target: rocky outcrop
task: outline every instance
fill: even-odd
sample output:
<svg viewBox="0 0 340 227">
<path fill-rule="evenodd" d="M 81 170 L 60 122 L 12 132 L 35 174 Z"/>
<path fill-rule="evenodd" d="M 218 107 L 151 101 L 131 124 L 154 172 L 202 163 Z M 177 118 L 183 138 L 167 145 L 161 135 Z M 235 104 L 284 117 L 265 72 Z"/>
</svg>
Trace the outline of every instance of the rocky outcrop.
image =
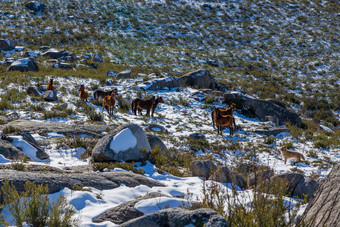
<svg viewBox="0 0 340 227">
<path fill-rule="evenodd" d="M 285 123 L 285 122 L 289 122 L 300 127 L 301 125 L 301 119 L 297 114 L 290 111 L 272 102 L 258 99 L 245 95 L 240 93 L 234 92 L 232 93 L 226 93 L 224 96 L 224 103 L 230 104 L 231 103 L 237 103 L 237 111 L 249 117 L 256 117 L 263 121 L 265 121 L 266 116 L 274 116 L 278 118 L 278 123 L 281 125 Z"/>
<path fill-rule="evenodd" d="M 24 153 L 19 149 L 14 146 L 11 142 L 4 140 L 0 140 L 0 154 L 4 156 L 6 158 L 12 160 L 23 160 L 26 155 L 25 153 Z"/>
<path fill-rule="evenodd" d="M 340 183 L 339 185 L 340 177 L 340 163 L 337 163 L 333 168 L 329 174 L 325 179 L 309 202 L 307 207 L 304 213 L 304 220 L 307 224 L 307 226 L 340 226 L 340 218 L 339 220 L 340 212 Z"/>
<path fill-rule="evenodd" d="M 71 188 L 75 186 L 86 187 L 84 186 L 92 187 L 96 188 L 100 190 L 105 190 L 112 189 L 118 187 L 122 184 L 126 185 L 128 187 L 135 187 L 139 185 L 145 185 L 149 187 L 164 186 L 164 185 L 156 181 L 141 175 L 127 172 L 115 172 L 93 173 L 74 173 L 70 174 L 64 173 L 49 173 L 43 172 L 39 173 L 35 172 L 24 172 L 12 170 L 4 170 L 6 169 L 0 171 L 0 189 L 2 185 L 4 180 L 7 179 L 12 182 L 18 191 L 24 191 L 24 184 L 26 181 L 30 181 L 36 184 L 41 184 L 48 185 L 49 193 L 54 193 L 59 191 L 65 187 Z"/>
<path fill-rule="evenodd" d="M 15 41 L 13 40 L 8 40 L 0 39 L 0 51 L 7 51 L 15 49 L 16 45 L 17 45 Z"/>
<path fill-rule="evenodd" d="M 188 226 L 198 226 L 213 227 L 217 226 L 222 227 L 228 227 L 226 220 L 216 212 L 210 209 L 204 208 L 205 209 L 188 210 L 181 208 L 172 208 L 170 209 L 166 209 L 155 212 L 151 214 L 140 217 L 129 221 L 120 225 L 123 227 L 146 227 L 167 226 L 171 227 Z"/>
<path fill-rule="evenodd" d="M 158 197 L 165 197 L 167 196 L 158 192 L 151 192 L 153 193 L 149 193 L 144 196 L 134 199 L 134 200 L 123 203 L 113 208 L 106 211 L 105 212 L 94 219 L 93 218 L 93 222 L 98 223 L 106 221 L 110 221 L 116 224 L 121 224 L 130 220 L 143 216 L 144 214 L 136 209 L 134 207 L 136 203 L 142 200 Z"/>
<path fill-rule="evenodd" d="M 24 58 L 14 61 L 7 69 L 7 71 L 22 71 L 20 72 L 29 71 L 38 71 L 38 66 L 34 58 Z"/>
<path fill-rule="evenodd" d="M 208 179 L 213 172 L 217 169 L 216 165 L 210 160 L 206 160 L 200 161 L 201 160 L 196 160 L 191 163 L 192 176 L 198 176 L 203 177 L 206 179 Z"/>
<path fill-rule="evenodd" d="M 191 72 L 190 72 L 181 77 L 176 78 L 174 77 L 169 77 L 160 79 L 156 79 L 151 81 L 146 82 L 139 88 L 146 90 L 156 90 L 168 88 L 169 89 L 177 87 L 184 87 L 188 86 L 197 88 L 201 89 L 206 88 L 212 89 L 216 89 L 218 88 L 218 84 L 208 70 L 201 70 L 203 69 Z"/>
<path fill-rule="evenodd" d="M 50 90 L 46 90 L 48 91 L 45 91 L 43 95 L 43 99 L 46 101 L 56 101 L 58 100 L 57 93 L 54 89 L 54 91 Z"/>
<path fill-rule="evenodd" d="M 141 149 L 145 149 L 146 152 L 152 151 L 145 133 L 141 127 L 135 124 L 129 124 L 120 127 L 110 132 L 98 141 L 93 150 L 92 155 L 93 160 L 97 162 L 114 161 L 139 161 L 145 158 L 143 154 L 142 155 Z"/>
</svg>

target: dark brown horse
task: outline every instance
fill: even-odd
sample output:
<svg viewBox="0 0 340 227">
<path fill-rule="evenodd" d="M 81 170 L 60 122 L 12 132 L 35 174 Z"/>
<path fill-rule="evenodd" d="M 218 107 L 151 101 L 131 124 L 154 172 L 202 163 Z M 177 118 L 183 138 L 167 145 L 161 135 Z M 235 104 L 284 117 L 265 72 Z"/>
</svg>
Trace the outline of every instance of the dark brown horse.
<svg viewBox="0 0 340 227">
<path fill-rule="evenodd" d="M 150 116 L 150 111 L 155 103 L 155 96 L 152 96 L 152 98 L 145 100 L 147 99 L 136 98 L 132 101 L 131 106 L 132 111 L 136 116 L 137 114 L 137 109 L 141 116 L 142 114 L 142 110 L 145 109 L 147 110 L 146 116 Z"/>
<path fill-rule="evenodd" d="M 217 128 L 218 134 L 222 134 L 222 131 L 224 127 L 227 127 L 230 131 L 230 135 L 233 135 L 234 131 L 234 126 L 233 128 L 234 121 L 234 117 L 230 115 L 223 115 L 221 114 L 221 110 L 215 108 L 214 110 L 216 114 L 215 119 L 214 118 Z"/>
<path fill-rule="evenodd" d="M 79 96 L 82 101 L 89 101 L 87 100 L 88 98 L 88 93 L 85 89 L 85 86 L 84 85 L 80 85 L 80 87 L 78 91 L 80 91 L 80 92 Z"/>
<path fill-rule="evenodd" d="M 217 121 L 215 121 L 217 113 L 216 111 L 219 110 L 221 115 L 228 115 L 233 116 L 233 113 L 236 109 L 236 104 L 232 103 L 229 108 L 224 109 L 220 109 L 214 108 L 215 109 L 211 112 L 211 116 L 214 129 L 215 127 L 215 122 Z M 233 117 L 233 123 L 235 129 L 236 127 L 235 119 Z"/>
<path fill-rule="evenodd" d="M 152 112 L 151 116 L 153 117 L 154 112 L 156 108 L 159 103 L 164 103 L 164 101 L 162 97 L 160 96 L 158 97 L 157 97 L 153 106 L 152 107 Z"/>
<path fill-rule="evenodd" d="M 110 95 L 104 97 L 103 102 L 102 111 L 102 113 L 104 108 L 106 109 L 109 115 L 113 115 L 113 110 L 115 106 L 116 98 L 116 94 L 113 90 Z"/>
<path fill-rule="evenodd" d="M 116 87 L 115 89 L 114 89 L 110 91 L 103 91 L 98 89 L 94 91 L 94 95 L 93 93 L 94 99 L 96 99 L 96 101 L 99 97 L 104 98 L 106 96 L 110 96 L 113 91 L 116 94 L 114 95 L 118 95 L 118 91 Z"/>
</svg>

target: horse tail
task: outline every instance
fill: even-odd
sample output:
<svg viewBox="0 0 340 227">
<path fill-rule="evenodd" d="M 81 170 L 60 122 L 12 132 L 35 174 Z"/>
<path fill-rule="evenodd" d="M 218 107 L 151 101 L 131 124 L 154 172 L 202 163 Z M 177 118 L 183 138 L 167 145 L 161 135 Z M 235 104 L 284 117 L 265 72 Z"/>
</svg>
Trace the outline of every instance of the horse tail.
<svg viewBox="0 0 340 227">
<path fill-rule="evenodd" d="M 215 128 L 214 114 L 215 115 L 217 114 L 215 113 L 216 107 L 214 107 L 211 113 L 212 123 L 213 124 L 213 128 Z"/>
</svg>

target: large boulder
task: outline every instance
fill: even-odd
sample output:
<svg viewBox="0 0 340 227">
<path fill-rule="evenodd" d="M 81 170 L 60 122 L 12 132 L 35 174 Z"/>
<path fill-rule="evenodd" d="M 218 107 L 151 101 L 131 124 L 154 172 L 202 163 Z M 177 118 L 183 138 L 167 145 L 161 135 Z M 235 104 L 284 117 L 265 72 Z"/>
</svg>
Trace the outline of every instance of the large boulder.
<svg viewBox="0 0 340 227">
<path fill-rule="evenodd" d="M 312 197 L 316 190 L 318 189 L 319 185 L 318 181 L 317 181 L 313 179 L 305 178 L 301 180 L 292 193 L 292 197 L 297 197 L 301 199 L 304 199 L 304 195 L 306 195 L 308 200 Z"/>
<path fill-rule="evenodd" d="M 226 166 L 221 166 L 223 167 L 219 167 L 209 178 L 209 180 L 212 180 L 223 183 L 230 183 L 234 185 L 236 185 L 242 189 L 246 189 L 247 187 L 247 183 L 245 180 L 241 175 L 234 171 L 230 171 L 228 167 Z"/>
<path fill-rule="evenodd" d="M 271 177 L 271 180 L 269 180 L 275 184 L 276 184 L 278 178 L 279 179 L 283 179 L 286 184 L 286 189 L 285 193 L 289 196 L 292 197 L 295 190 L 302 180 L 303 182 L 304 180 L 304 175 L 299 173 L 285 173 Z"/>
<path fill-rule="evenodd" d="M 57 93 L 56 91 L 48 90 L 46 91 L 45 91 L 43 95 L 43 99 L 46 101 L 56 101 L 58 100 Z"/>
<path fill-rule="evenodd" d="M 13 145 L 12 143 L 6 140 L 0 140 L 0 154 L 2 155 L 6 158 L 12 160 L 23 160 L 26 156 L 27 155 Z"/>
<path fill-rule="evenodd" d="M 333 168 L 329 174 L 325 179 L 309 202 L 307 207 L 304 213 L 304 220 L 307 224 L 307 226 L 340 226 L 340 218 L 339 220 L 340 212 L 340 177 L 340 163 L 337 163 Z"/>
<path fill-rule="evenodd" d="M 41 55 L 44 56 L 45 56 L 49 57 L 53 59 L 57 59 L 63 57 L 63 56 L 67 56 L 68 53 L 65 51 L 60 51 L 56 49 L 52 48 L 49 49 Z"/>
<path fill-rule="evenodd" d="M 213 227 L 217 226 L 222 227 L 228 227 L 226 220 L 220 215 L 217 212 L 207 208 L 198 209 L 194 210 L 188 210 L 181 208 L 169 208 L 171 209 L 166 209 L 155 212 L 126 222 L 121 225 L 123 227 L 151 227 L 166 226 L 170 227 L 189 226 L 198 226 Z"/>
<path fill-rule="evenodd" d="M 139 161 L 144 159 L 144 154 L 140 151 L 145 149 L 146 152 L 150 152 L 151 148 L 145 133 L 141 127 L 135 124 L 129 124 L 120 127 L 110 132 L 105 136 L 98 141 L 93 150 L 92 155 L 93 160 L 97 162 L 114 161 Z"/>
<path fill-rule="evenodd" d="M 24 58 L 14 61 L 7 69 L 7 71 L 23 71 L 21 72 L 28 71 L 38 71 L 38 66 L 34 58 Z"/>
<path fill-rule="evenodd" d="M 203 177 L 206 179 L 208 179 L 213 172 L 217 169 L 216 165 L 210 160 L 202 160 L 204 161 L 198 160 L 196 160 L 191 163 L 192 176 L 198 176 Z"/>
<path fill-rule="evenodd" d="M 167 196 L 158 192 L 151 192 L 153 193 L 149 193 L 144 196 L 134 199 L 134 200 L 123 203 L 108 210 L 94 219 L 93 218 L 93 222 L 98 223 L 106 221 L 110 221 L 116 224 L 121 224 L 130 220 L 143 216 L 145 214 L 135 209 L 135 204 L 139 202 L 140 201 L 152 198 L 159 197 L 165 197 Z"/>
<path fill-rule="evenodd" d="M 289 122 L 300 127 L 301 125 L 301 119 L 297 114 L 290 111 L 272 102 L 258 99 L 236 92 L 226 93 L 224 96 L 224 103 L 230 104 L 231 103 L 237 103 L 237 110 L 241 113 L 249 117 L 258 117 L 260 120 L 265 121 L 266 116 L 274 116 L 278 118 L 278 123 L 281 125 L 285 123 L 285 122 Z"/>
<path fill-rule="evenodd" d="M 158 145 L 158 147 L 161 151 L 165 152 L 165 154 L 169 155 L 169 153 L 167 148 L 160 138 L 154 135 L 148 134 L 147 135 L 147 139 L 150 145 L 151 149 L 155 149 Z"/>
<path fill-rule="evenodd" d="M 148 90 L 157 90 L 166 88 L 171 89 L 171 88 L 188 86 L 197 88 L 201 89 L 205 88 L 212 89 L 216 89 L 218 85 L 213 76 L 211 76 L 210 72 L 207 70 L 201 70 L 203 69 L 191 72 L 190 72 L 181 77 L 169 77 L 160 79 L 156 79 L 151 81 L 146 82 L 142 85 L 140 87 L 141 89 Z"/>
<path fill-rule="evenodd" d="M 16 45 L 17 45 L 15 41 L 13 40 L 8 40 L 0 39 L 0 51 L 7 51 L 15 49 Z"/>
</svg>

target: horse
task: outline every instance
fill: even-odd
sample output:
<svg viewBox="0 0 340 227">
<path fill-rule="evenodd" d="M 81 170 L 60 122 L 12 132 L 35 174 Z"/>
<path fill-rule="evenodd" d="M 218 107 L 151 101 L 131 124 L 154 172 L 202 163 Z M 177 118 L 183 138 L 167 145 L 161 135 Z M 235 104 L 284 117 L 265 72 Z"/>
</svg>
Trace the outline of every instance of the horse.
<svg viewBox="0 0 340 227">
<path fill-rule="evenodd" d="M 230 131 L 230 135 L 233 135 L 234 131 L 233 128 L 234 121 L 234 117 L 230 115 L 222 115 L 220 110 L 219 110 L 215 108 L 214 111 L 216 112 L 215 123 L 216 121 L 217 130 L 218 134 L 222 134 L 222 128 L 226 126 Z"/>
<path fill-rule="evenodd" d="M 222 116 L 223 115 L 228 115 L 233 116 L 233 113 L 236 109 L 236 105 L 237 104 L 233 103 L 228 108 L 224 109 L 220 109 L 214 108 L 214 109 L 211 113 L 212 122 L 213 124 L 213 128 L 215 128 L 215 118 L 217 114 L 216 111 L 219 110 Z M 235 118 L 233 118 L 233 124 L 235 128 L 237 127 L 235 122 Z"/>
<path fill-rule="evenodd" d="M 55 89 L 55 87 L 53 83 L 53 79 L 50 79 L 49 85 L 48 83 L 46 89 L 46 90 L 50 90 L 54 91 Z"/>
<path fill-rule="evenodd" d="M 159 103 L 164 103 L 164 101 L 162 97 L 160 96 L 156 98 L 155 101 L 155 102 L 152 107 L 152 112 L 151 116 L 153 117 L 154 112 L 156 108 Z M 140 109 L 139 111 L 141 111 Z"/>
<path fill-rule="evenodd" d="M 99 89 L 95 90 L 93 95 L 96 100 L 100 97 L 103 98 L 106 96 L 110 96 L 112 92 L 115 92 L 116 95 L 118 95 L 118 91 L 117 88 L 112 89 L 114 90 L 108 91 L 103 91 Z"/>
<path fill-rule="evenodd" d="M 112 91 L 110 95 L 104 97 L 103 102 L 102 111 L 103 113 L 104 106 L 107 111 L 109 115 L 113 115 L 113 110 L 115 105 L 116 99 L 116 92 L 114 91 Z"/>
<path fill-rule="evenodd" d="M 152 96 L 152 98 L 145 100 L 147 99 L 136 98 L 132 101 L 131 106 L 132 111 L 136 116 L 137 114 L 137 109 L 139 113 L 141 116 L 142 114 L 142 110 L 145 109 L 147 110 L 146 116 L 150 116 L 150 111 L 155 103 L 155 96 Z"/>
<path fill-rule="evenodd" d="M 80 87 L 78 91 L 80 91 L 80 92 L 79 96 L 82 101 L 88 101 L 88 95 L 89 97 L 87 90 L 86 92 L 85 87 L 84 85 L 80 85 Z"/>
</svg>

